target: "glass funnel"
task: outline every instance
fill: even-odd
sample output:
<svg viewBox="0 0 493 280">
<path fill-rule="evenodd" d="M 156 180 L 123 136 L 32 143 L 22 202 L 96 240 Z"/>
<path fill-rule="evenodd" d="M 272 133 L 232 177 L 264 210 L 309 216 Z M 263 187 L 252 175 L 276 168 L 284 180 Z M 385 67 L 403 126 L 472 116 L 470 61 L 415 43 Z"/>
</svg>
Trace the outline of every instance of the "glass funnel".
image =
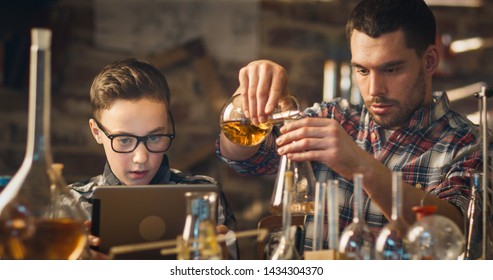
<svg viewBox="0 0 493 280">
<path fill-rule="evenodd" d="M 253 124 L 250 119 L 245 116 L 242 105 L 242 98 L 240 94 L 234 94 L 222 109 L 220 120 L 220 127 L 225 136 L 231 141 L 239 145 L 246 146 L 255 146 L 261 143 L 270 132 L 271 132 L 273 125 L 282 124 L 285 119 L 295 119 L 300 117 L 299 105 L 296 99 L 292 96 L 286 97 L 280 101 L 274 113 L 270 115 L 267 122 L 258 124 Z"/>
<path fill-rule="evenodd" d="M 394 172 L 392 175 L 392 206 L 391 221 L 386 225 L 382 229 L 376 240 L 376 244 L 375 249 L 376 259 L 385 260 L 405 260 L 409 259 L 409 255 L 407 251 L 407 232 L 408 226 L 402 217 L 402 172 Z"/>
<path fill-rule="evenodd" d="M 374 258 L 374 248 L 375 240 L 371 230 L 364 220 L 363 211 L 362 184 L 363 176 L 362 174 L 354 174 L 353 195 L 353 222 L 347 226 L 341 234 L 339 246 L 339 252 L 344 255 L 345 258 L 359 260 L 369 260 Z"/>
<path fill-rule="evenodd" d="M 47 29 L 35 29 L 31 33 L 32 37 L 30 71 L 28 133 L 26 155 L 20 168 L 0 195 L 0 248 L 2 248 L 2 259 L 78 259 L 86 247 L 87 241 L 87 234 L 81 207 L 68 191 L 67 185 L 58 169 L 54 168 L 50 142 L 50 59 L 51 31 Z"/>
<path fill-rule="evenodd" d="M 465 239 L 459 227 L 451 220 L 443 216 L 435 214 L 436 206 L 416 206 L 412 208 L 417 215 L 417 221 L 409 228 L 407 236 L 409 243 L 409 252 L 411 259 L 418 260 L 456 260 L 464 251 Z"/>
</svg>

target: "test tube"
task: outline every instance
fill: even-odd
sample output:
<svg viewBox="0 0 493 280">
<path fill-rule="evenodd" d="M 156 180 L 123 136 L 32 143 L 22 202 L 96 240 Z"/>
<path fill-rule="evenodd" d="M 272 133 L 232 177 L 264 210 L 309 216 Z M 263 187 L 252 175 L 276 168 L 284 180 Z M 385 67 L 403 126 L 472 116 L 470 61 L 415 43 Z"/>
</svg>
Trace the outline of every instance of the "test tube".
<svg viewBox="0 0 493 280">
<path fill-rule="evenodd" d="M 313 243 L 312 247 L 313 251 L 317 251 L 322 250 L 323 232 L 324 227 L 323 226 L 324 222 L 325 206 L 325 201 L 327 185 L 325 182 L 322 183 L 318 182 L 316 183 L 315 194 L 314 226 L 313 233 Z"/>
<path fill-rule="evenodd" d="M 327 188 L 327 205 L 328 213 L 327 217 L 328 229 L 328 250 L 337 250 L 339 243 L 339 213 L 338 194 L 339 180 L 329 180 Z"/>
</svg>

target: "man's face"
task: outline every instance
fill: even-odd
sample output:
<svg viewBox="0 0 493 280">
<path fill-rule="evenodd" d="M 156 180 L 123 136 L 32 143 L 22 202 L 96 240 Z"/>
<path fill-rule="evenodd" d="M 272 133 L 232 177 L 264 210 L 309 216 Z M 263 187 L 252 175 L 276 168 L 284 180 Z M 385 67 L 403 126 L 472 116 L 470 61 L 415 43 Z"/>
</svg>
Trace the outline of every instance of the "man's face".
<svg viewBox="0 0 493 280">
<path fill-rule="evenodd" d="M 382 35 L 378 38 L 372 38 L 361 32 L 354 30 L 351 37 L 351 50 L 352 56 L 351 65 L 365 105 L 375 122 L 387 129 L 395 129 L 406 124 L 410 119 L 415 110 L 423 105 L 432 102 L 431 87 L 431 77 L 436 67 L 437 59 L 434 47 L 430 47 L 422 57 L 418 57 L 415 50 L 407 47 L 404 35 L 400 30 Z"/>
<path fill-rule="evenodd" d="M 101 111 L 99 122 L 109 134 L 128 134 L 138 136 L 145 136 L 151 134 L 162 134 L 171 133 L 171 127 L 168 131 L 168 117 L 166 105 L 164 102 L 144 98 L 139 100 L 118 100 L 114 102 L 109 109 Z M 135 150 L 129 153 L 118 153 L 113 150 L 111 146 L 111 140 L 100 130 L 95 122 L 91 118 L 90 122 L 91 130 L 98 143 L 103 144 L 107 160 L 113 172 L 120 181 L 126 185 L 148 185 L 157 172 L 162 161 L 164 153 L 152 153 L 147 150 L 143 142 L 139 143 Z"/>
</svg>

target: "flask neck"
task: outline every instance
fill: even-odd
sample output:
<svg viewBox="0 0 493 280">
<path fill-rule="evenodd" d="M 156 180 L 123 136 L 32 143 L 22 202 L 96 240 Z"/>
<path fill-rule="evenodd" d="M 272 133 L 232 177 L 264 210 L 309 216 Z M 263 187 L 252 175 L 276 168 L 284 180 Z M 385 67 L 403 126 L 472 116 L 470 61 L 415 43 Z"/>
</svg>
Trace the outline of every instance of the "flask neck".
<svg viewBox="0 0 493 280">
<path fill-rule="evenodd" d="M 30 53 L 31 57 L 30 72 L 29 99 L 28 127 L 27 146 L 25 161 L 35 164 L 45 164 L 50 167 L 53 161 L 51 152 L 50 135 L 50 108 L 51 104 L 50 91 L 51 86 L 50 82 L 51 70 L 50 64 L 51 54 L 49 48 L 44 48 L 37 46 L 32 46 Z"/>
<path fill-rule="evenodd" d="M 358 174 L 355 174 L 354 179 L 354 189 L 353 194 L 354 198 L 353 205 L 353 222 L 355 223 L 364 221 L 363 210 L 363 204 L 362 183 L 362 175 Z"/>
<path fill-rule="evenodd" d="M 401 192 L 402 186 L 402 174 L 399 172 L 395 172 L 393 173 L 392 182 L 392 208 L 391 217 L 392 221 L 396 221 L 397 220 L 401 217 L 402 213 L 402 190 Z"/>
</svg>

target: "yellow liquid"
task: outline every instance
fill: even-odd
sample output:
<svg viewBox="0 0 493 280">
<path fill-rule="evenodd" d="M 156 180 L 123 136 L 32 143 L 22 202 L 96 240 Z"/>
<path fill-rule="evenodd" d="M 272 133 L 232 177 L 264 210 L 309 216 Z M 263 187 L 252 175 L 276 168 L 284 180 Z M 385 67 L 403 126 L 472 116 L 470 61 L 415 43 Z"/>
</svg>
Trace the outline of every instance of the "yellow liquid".
<svg viewBox="0 0 493 280">
<path fill-rule="evenodd" d="M 35 230 L 31 236 L 27 237 L 18 237 L 8 233 L 2 237 L 3 241 L 3 248 L 5 257 L 9 259 L 31 259 L 60 260 L 75 259 L 79 258 L 85 247 L 87 240 L 85 227 L 82 221 L 75 221 L 64 218 L 49 220 L 40 220 L 35 223 Z M 25 224 L 21 222 L 20 226 Z M 23 230 L 21 229 L 12 229 L 15 230 Z"/>
<path fill-rule="evenodd" d="M 314 202 L 293 202 L 291 206 L 291 214 L 293 215 L 297 215 L 314 214 Z M 274 215 L 281 215 L 282 213 L 282 205 L 271 205 L 269 208 L 270 213 Z"/>
<path fill-rule="evenodd" d="M 265 136 L 269 134 L 272 129 L 272 124 L 259 124 L 258 126 L 253 124 L 249 121 L 244 122 L 242 121 L 232 121 L 230 122 L 225 122 L 221 125 L 221 129 L 226 137 L 231 141 L 237 144 L 245 146 L 254 146 L 260 144 L 264 140 Z"/>
</svg>

